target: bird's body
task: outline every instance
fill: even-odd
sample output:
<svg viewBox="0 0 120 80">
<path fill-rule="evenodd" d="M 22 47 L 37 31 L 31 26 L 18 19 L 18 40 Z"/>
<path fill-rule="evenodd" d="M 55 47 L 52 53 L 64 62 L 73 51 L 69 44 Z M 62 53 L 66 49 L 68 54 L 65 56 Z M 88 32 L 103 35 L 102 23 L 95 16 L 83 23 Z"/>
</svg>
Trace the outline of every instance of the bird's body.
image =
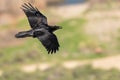
<svg viewBox="0 0 120 80">
<path fill-rule="evenodd" d="M 48 53 L 52 53 L 51 54 L 54 52 L 55 54 L 58 49 L 59 51 L 59 44 L 57 38 L 55 34 L 53 34 L 53 32 L 61 28 L 62 27 L 56 26 L 52 26 L 48 25 L 47 20 L 47 19 L 38 9 L 33 7 L 30 3 L 26 4 L 26 2 L 23 6 L 22 4 L 22 9 L 26 15 L 28 19 L 29 23 L 31 27 L 31 30 L 19 32 L 19 33 L 14 36 L 17 38 L 22 38 L 29 37 L 38 38 L 46 49 L 47 49 Z"/>
</svg>

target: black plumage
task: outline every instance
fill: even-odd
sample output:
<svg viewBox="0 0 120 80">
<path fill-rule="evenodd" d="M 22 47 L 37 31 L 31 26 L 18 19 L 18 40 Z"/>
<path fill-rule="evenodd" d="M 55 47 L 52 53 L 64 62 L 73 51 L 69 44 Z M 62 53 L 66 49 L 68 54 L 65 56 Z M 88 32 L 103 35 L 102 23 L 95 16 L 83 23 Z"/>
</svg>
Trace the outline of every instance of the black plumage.
<svg viewBox="0 0 120 80">
<path fill-rule="evenodd" d="M 21 9 L 23 10 L 27 17 L 30 25 L 31 26 L 31 30 L 19 32 L 19 33 L 14 36 L 17 38 L 22 38 L 29 37 L 38 38 L 46 49 L 47 49 L 48 53 L 56 53 L 56 51 L 58 51 L 60 46 L 56 36 L 57 35 L 53 34 L 53 32 L 59 29 L 61 29 L 61 27 L 59 26 L 52 26 L 48 25 L 46 16 L 45 16 L 35 7 L 34 7 L 29 3 L 25 4 L 27 3 L 25 3 L 23 4 Z"/>
</svg>

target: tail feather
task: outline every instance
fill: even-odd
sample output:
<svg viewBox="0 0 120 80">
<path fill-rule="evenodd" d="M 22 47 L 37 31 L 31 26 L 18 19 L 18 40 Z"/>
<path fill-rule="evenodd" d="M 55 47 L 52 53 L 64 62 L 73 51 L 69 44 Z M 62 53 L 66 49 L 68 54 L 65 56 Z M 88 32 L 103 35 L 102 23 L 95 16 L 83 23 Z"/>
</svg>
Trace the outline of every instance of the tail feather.
<svg viewBox="0 0 120 80">
<path fill-rule="evenodd" d="M 20 38 L 31 37 L 33 35 L 31 35 L 26 31 L 22 31 L 24 32 L 20 32 L 15 35 L 16 38 Z"/>
</svg>

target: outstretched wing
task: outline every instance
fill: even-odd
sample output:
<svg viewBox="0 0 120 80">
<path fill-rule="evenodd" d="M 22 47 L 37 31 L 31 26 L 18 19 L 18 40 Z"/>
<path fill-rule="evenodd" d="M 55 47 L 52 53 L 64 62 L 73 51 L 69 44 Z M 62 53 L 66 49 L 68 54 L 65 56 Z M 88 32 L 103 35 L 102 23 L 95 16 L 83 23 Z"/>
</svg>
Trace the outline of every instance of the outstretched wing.
<svg viewBox="0 0 120 80">
<path fill-rule="evenodd" d="M 46 33 L 42 36 L 38 37 L 38 38 L 46 49 L 47 49 L 49 55 L 49 53 L 53 54 L 51 53 L 57 53 L 55 52 L 59 50 L 59 44 L 56 36 L 55 35 L 48 32 L 49 33 Z"/>
<path fill-rule="evenodd" d="M 26 15 L 28 19 L 29 23 L 31 27 L 31 28 L 36 29 L 34 28 L 39 27 L 37 25 L 42 23 L 47 24 L 47 19 L 38 9 L 34 7 L 29 3 L 28 4 L 24 3 L 22 6 L 22 9 Z"/>
</svg>

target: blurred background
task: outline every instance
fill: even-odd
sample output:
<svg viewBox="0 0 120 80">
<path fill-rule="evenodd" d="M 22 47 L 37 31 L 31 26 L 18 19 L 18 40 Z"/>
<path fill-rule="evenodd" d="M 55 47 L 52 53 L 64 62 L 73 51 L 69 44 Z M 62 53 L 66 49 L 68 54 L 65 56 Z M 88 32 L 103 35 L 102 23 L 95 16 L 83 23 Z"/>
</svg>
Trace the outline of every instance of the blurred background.
<svg viewBox="0 0 120 80">
<path fill-rule="evenodd" d="M 120 0 L 0 0 L 0 80 L 120 80 L 120 34 Z M 30 29 L 29 24 L 25 15 L 21 9 L 20 10 L 21 4 L 29 2 L 33 5 L 37 7 L 43 13 L 47 16 L 50 25 L 59 25 L 64 28 L 55 32 L 57 36 L 60 43 L 60 50 L 56 54 L 48 55 L 45 49 L 37 39 L 29 38 L 17 39 L 13 36 L 20 31 L 28 30 Z"/>
</svg>

